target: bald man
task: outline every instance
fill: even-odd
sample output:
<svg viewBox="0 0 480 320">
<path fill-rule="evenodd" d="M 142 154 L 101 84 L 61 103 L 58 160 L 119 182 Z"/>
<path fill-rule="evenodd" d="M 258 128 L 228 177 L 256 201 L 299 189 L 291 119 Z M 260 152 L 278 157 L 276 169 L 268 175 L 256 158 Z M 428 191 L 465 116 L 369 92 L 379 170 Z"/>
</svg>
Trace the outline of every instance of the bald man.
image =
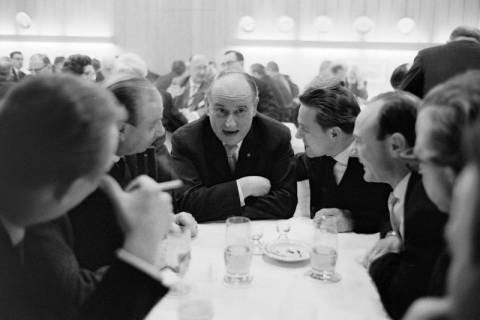
<svg viewBox="0 0 480 320">
<path fill-rule="evenodd" d="M 258 90 L 252 77 L 242 72 L 226 72 L 217 76 L 207 94 L 208 115 L 177 130 L 172 137 L 172 157 L 174 170 L 184 182 L 184 186 L 175 196 L 179 210 L 189 211 L 200 222 L 225 219 L 231 216 L 243 216 L 253 219 L 284 219 L 293 216 L 297 201 L 295 172 L 292 164 L 293 152 L 291 147 L 289 130 L 279 122 L 257 113 Z"/>
<path fill-rule="evenodd" d="M 210 84 L 210 80 L 208 77 L 208 60 L 204 55 L 196 54 L 190 59 L 189 70 L 190 75 L 186 80 L 180 95 L 175 96 L 173 102 L 175 107 L 188 115 L 192 112 L 196 112 L 196 117 L 186 117 L 190 120 L 197 118 L 205 113 L 206 107 L 205 103 L 206 91 Z"/>
</svg>

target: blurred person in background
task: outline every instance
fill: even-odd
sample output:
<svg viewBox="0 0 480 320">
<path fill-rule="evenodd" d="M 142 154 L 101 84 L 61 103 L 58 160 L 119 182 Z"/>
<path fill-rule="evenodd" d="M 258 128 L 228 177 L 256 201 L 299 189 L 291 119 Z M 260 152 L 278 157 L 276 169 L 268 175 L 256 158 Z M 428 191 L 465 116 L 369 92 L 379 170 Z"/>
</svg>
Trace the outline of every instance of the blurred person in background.
<svg viewBox="0 0 480 320">
<path fill-rule="evenodd" d="M 10 90 L 15 83 L 12 79 L 12 62 L 10 58 L 8 57 L 0 57 L 0 100 L 4 97 L 6 93 Z"/>
<path fill-rule="evenodd" d="M 66 60 L 65 57 L 61 56 L 57 56 L 56 58 L 55 56 L 53 67 L 52 66 L 52 71 L 55 73 L 61 73 L 62 71 L 65 60 Z"/>
<path fill-rule="evenodd" d="M 14 51 L 9 54 L 12 64 L 12 74 L 13 76 L 12 81 L 17 82 L 23 79 L 26 75 L 22 70 L 23 66 L 24 57 L 21 51 Z"/>
<path fill-rule="evenodd" d="M 76 54 L 68 57 L 65 61 L 63 65 L 62 72 L 70 73 L 73 74 L 78 75 L 84 79 L 95 83 L 96 77 L 96 73 L 92 64 L 92 59 L 86 55 Z"/>
<path fill-rule="evenodd" d="M 30 57 L 29 64 L 29 70 L 31 73 L 31 75 L 38 75 L 42 74 L 43 75 L 50 74 L 53 72 L 51 62 L 47 55 L 39 53 L 35 54 L 34 54 Z"/>
</svg>

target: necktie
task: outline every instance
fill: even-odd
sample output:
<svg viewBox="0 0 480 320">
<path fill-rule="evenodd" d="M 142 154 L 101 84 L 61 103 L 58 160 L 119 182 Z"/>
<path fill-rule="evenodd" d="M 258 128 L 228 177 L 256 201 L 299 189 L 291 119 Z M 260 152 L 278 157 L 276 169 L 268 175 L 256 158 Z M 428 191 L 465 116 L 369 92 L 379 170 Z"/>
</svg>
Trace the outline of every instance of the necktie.
<svg viewBox="0 0 480 320">
<path fill-rule="evenodd" d="M 238 147 L 237 145 L 225 145 L 226 152 L 227 156 L 228 163 L 231 171 L 233 174 L 235 171 L 235 170 L 237 158 L 236 152 Z"/>
<path fill-rule="evenodd" d="M 388 200 L 388 207 L 390 215 L 390 219 L 392 227 L 392 230 L 396 232 L 399 236 L 402 236 L 400 228 L 400 219 L 399 214 L 397 211 L 397 205 L 399 201 L 399 199 L 391 192 L 389 197 Z"/>
</svg>

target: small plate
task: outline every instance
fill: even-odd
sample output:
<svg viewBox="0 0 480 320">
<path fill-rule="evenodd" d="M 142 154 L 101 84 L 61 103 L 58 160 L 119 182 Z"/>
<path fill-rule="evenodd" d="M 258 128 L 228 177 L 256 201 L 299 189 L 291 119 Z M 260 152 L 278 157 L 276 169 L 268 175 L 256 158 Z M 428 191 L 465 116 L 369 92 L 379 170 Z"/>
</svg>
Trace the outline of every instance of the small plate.
<svg viewBox="0 0 480 320">
<path fill-rule="evenodd" d="M 276 260 L 287 262 L 298 262 L 308 260 L 310 257 L 310 249 L 308 245 L 302 242 L 290 240 L 288 241 L 275 242 L 265 246 L 265 255 Z"/>
</svg>

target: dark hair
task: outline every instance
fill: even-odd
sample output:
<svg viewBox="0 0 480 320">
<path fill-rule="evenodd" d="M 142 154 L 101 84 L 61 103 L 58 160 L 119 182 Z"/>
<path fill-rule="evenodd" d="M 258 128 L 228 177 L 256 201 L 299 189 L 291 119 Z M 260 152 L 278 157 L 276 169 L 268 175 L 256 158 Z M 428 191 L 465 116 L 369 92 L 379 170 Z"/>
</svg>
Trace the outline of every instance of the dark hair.
<svg viewBox="0 0 480 320">
<path fill-rule="evenodd" d="M 100 174 L 106 159 L 105 147 L 108 136 L 106 130 L 110 125 L 114 124 L 124 115 L 124 111 L 116 106 L 113 96 L 105 90 L 87 82 L 68 75 L 54 75 L 30 77 L 17 85 L 8 93 L 0 106 L 0 146 L 9 156 L 0 158 L 0 179 L 11 185 L 21 188 L 28 186 L 38 186 L 48 183 L 59 185 L 68 185 L 80 177 Z"/>
<path fill-rule="evenodd" d="M 99 72 L 97 71 L 101 69 L 101 64 L 100 60 L 96 59 L 97 58 L 92 58 L 92 65 L 95 71 L 97 72 Z"/>
<path fill-rule="evenodd" d="M 381 94 L 373 98 L 370 102 L 374 102 L 381 101 L 383 104 L 378 116 L 378 126 L 377 139 L 384 140 L 389 135 L 396 133 L 402 134 L 410 147 L 414 146 L 416 137 L 415 130 L 415 125 L 418 106 L 419 108 L 420 101 L 417 97 L 409 93 L 402 91 L 395 91 Z"/>
<path fill-rule="evenodd" d="M 429 140 L 432 149 L 436 154 L 435 158 L 439 164 L 450 166 L 458 173 L 463 167 L 465 163 L 465 158 L 461 148 L 462 133 L 468 125 L 479 118 L 480 110 L 480 71 L 473 71 L 460 75 L 456 76 L 448 81 L 433 88 L 424 99 L 421 108 L 429 108 L 432 120 L 436 123 L 429 134 Z"/>
<path fill-rule="evenodd" d="M 18 54 L 23 55 L 22 52 L 18 51 L 15 51 L 11 52 L 9 56 L 11 57 L 9 58 L 13 58 L 14 56 L 14 55 Z"/>
<path fill-rule="evenodd" d="M 186 65 L 184 61 L 182 60 L 174 60 L 171 67 L 171 71 L 178 75 L 180 75 L 184 73 L 186 69 Z"/>
<path fill-rule="evenodd" d="M 271 61 L 267 63 L 266 68 L 267 68 L 275 72 L 279 72 L 279 67 L 277 63 L 273 61 Z"/>
<path fill-rule="evenodd" d="M 468 26 L 459 26 L 454 29 L 450 35 L 450 40 L 455 40 L 456 38 L 463 37 L 467 37 L 475 39 L 478 42 L 480 42 L 480 29 L 474 27 Z"/>
<path fill-rule="evenodd" d="M 229 76 L 238 75 L 243 78 L 244 78 L 251 90 L 253 95 L 254 99 L 257 98 L 259 93 L 258 88 L 256 84 L 255 78 L 244 72 L 234 71 L 222 71 L 218 73 L 218 74 L 212 82 L 207 92 L 207 98 L 210 98 L 212 90 L 217 82 L 221 79 Z"/>
<path fill-rule="evenodd" d="M 54 64 L 66 62 L 64 61 L 66 60 L 65 57 L 61 56 L 58 56 L 54 58 Z"/>
<path fill-rule="evenodd" d="M 244 57 L 243 54 L 237 51 L 233 50 L 228 50 L 224 52 L 224 56 L 225 55 L 232 53 L 235 55 L 237 61 L 243 62 L 244 61 Z"/>
<path fill-rule="evenodd" d="M 253 63 L 250 68 L 252 73 L 257 73 L 262 76 L 266 76 L 265 68 L 262 64 L 258 63 Z"/>
<path fill-rule="evenodd" d="M 400 86 L 408 71 L 408 64 L 404 63 L 395 68 L 391 75 L 390 79 L 390 83 L 391 85 L 394 89 L 398 89 Z"/>
<path fill-rule="evenodd" d="M 108 86 L 107 89 L 111 91 L 117 99 L 118 102 L 126 108 L 128 114 L 126 122 L 134 126 L 138 125 L 140 117 L 143 113 L 144 108 L 147 102 L 157 98 L 158 96 L 157 90 L 147 79 L 136 77 L 134 78 L 130 78 L 118 81 Z"/>
<path fill-rule="evenodd" d="M 62 71 L 63 72 L 68 72 L 79 75 L 82 75 L 84 71 L 84 67 L 90 65 L 92 65 L 92 61 L 90 57 L 85 55 L 77 54 L 68 57 L 63 66 Z"/>
<path fill-rule="evenodd" d="M 309 89 L 302 94 L 299 98 L 300 102 L 307 107 L 314 108 L 316 111 L 316 121 L 321 127 L 325 129 L 337 126 L 343 131 L 349 134 L 353 133 L 355 120 L 360 111 L 358 103 L 354 95 L 349 90 L 344 87 L 339 85 L 329 87 L 314 89 Z"/>
</svg>

